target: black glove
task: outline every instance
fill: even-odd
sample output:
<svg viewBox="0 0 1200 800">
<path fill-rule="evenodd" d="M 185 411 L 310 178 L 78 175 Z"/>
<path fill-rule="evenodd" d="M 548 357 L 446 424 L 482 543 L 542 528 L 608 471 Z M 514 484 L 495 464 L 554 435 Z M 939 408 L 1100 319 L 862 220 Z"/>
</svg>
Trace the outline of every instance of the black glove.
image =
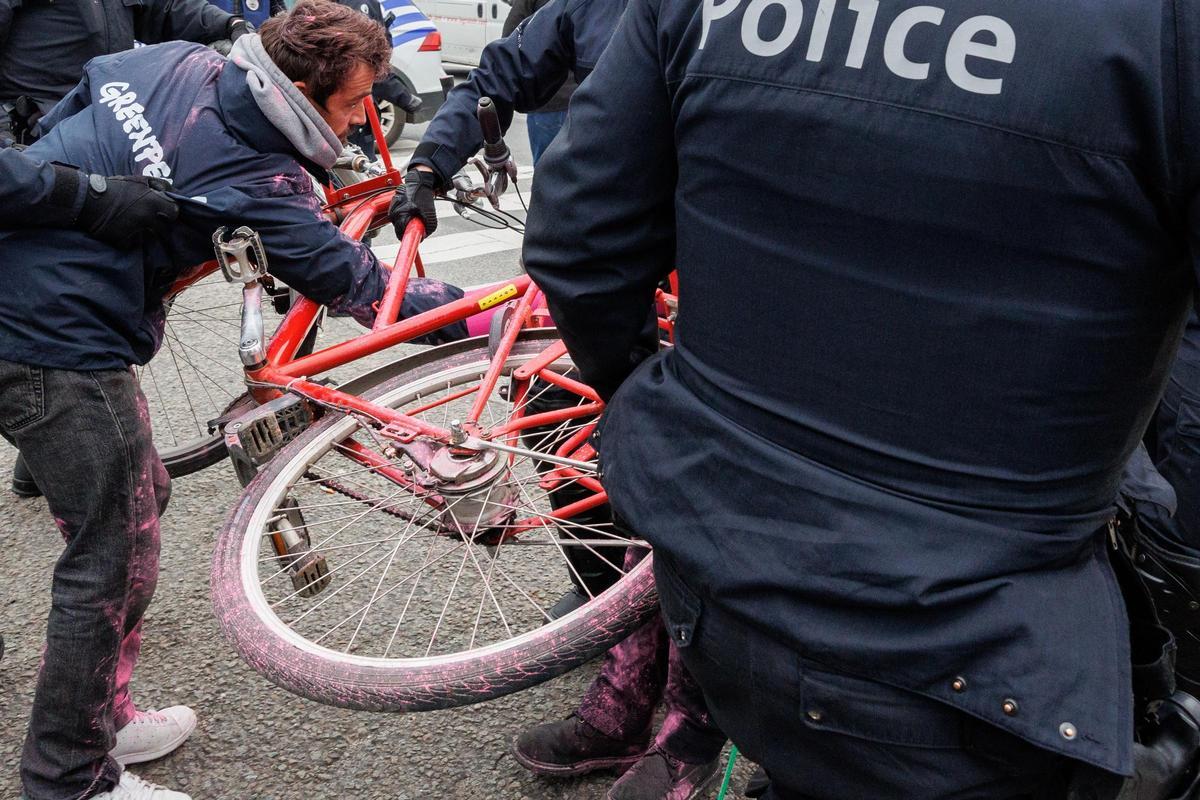
<svg viewBox="0 0 1200 800">
<path fill-rule="evenodd" d="M 423 105 L 422 99 L 416 95 L 410 95 L 409 99 L 402 107 L 405 112 L 415 115 L 420 110 Z"/>
<path fill-rule="evenodd" d="M 137 176 L 106 177 L 94 175 L 80 176 L 87 181 L 87 191 L 82 208 L 75 222 L 76 227 L 97 239 L 118 247 L 130 247 L 136 245 L 142 233 L 165 234 L 178 216 L 178 205 L 164 193 L 171 183 L 160 178 Z"/>
<path fill-rule="evenodd" d="M 234 43 L 242 36 L 256 31 L 252 24 L 243 19 L 234 17 L 228 23 L 226 38 L 219 39 L 209 43 L 209 47 L 223 56 L 228 56 Z"/>
<path fill-rule="evenodd" d="M 407 224 L 412 218 L 421 219 L 424 223 L 426 236 L 434 232 L 438 224 L 435 206 L 435 191 L 438 181 L 435 173 L 414 169 L 410 169 L 405 176 L 403 186 L 394 196 L 388 211 L 389 218 L 393 223 L 397 237 L 402 238 Z"/>
</svg>

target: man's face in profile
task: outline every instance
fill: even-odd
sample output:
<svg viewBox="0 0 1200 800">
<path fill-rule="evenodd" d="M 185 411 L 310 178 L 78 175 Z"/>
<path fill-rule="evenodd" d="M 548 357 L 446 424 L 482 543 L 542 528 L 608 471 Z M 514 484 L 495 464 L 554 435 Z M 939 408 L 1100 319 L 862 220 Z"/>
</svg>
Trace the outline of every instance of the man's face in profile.
<svg viewBox="0 0 1200 800">
<path fill-rule="evenodd" d="M 365 123 L 366 117 L 362 101 L 370 96 L 375 77 L 374 71 L 364 63 L 358 63 L 345 77 L 336 90 L 327 97 L 324 103 L 319 103 L 313 98 L 304 82 L 298 80 L 295 84 L 316 109 L 320 115 L 342 142 L 346 143 L 351 128 Z"/>
</svg>

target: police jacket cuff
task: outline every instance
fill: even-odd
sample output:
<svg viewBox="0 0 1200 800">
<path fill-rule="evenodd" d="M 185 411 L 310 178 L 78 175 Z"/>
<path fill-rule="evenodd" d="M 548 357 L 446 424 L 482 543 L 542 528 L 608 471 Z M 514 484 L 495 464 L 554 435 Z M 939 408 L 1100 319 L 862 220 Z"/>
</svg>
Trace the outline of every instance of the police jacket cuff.
<svg viewBox="0 0 1200 800">
<path fill-rule="evenodd" d="M 411 169 L 418 164 L 427 166 L 434 170 L 437 179 L 436 190 L 444 190 L 450 185 L 452 177 L 461 167 L 464 162 L 459 160 L 449 149 L 440 144 L 423 142 L 415 149 L 406 169 Z"/>
<path fill-rule="evenodd" d="M 46 211 L 55 217 L 55 221 L 65 225 L 71 225 L 75 223 L 82 209 L 87 189 L 87 176 L 77 168 L 53 162 L 54 184 L 45 201 Z"/>
</svg>

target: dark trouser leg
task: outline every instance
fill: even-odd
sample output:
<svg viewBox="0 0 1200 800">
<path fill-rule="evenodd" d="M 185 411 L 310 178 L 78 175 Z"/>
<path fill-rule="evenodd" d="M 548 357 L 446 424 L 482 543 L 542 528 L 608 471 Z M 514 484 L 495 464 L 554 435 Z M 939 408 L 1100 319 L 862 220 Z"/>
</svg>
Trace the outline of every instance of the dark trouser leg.
<svg viewBox="0 0 1200 800">
<path fill-rule="evenodd" d="M 631 742 L 644 735 L 652 722 L 654 711 L 661 697 L 666 680 L 667 640 L 661 619 L 657 615 L 604 654 L 601 670 L 588 689 L 577 710 L 578 717 L 609 737 Z M 632 569 L 647 553 L 644 548 L 629 548 L 626 553 L 624 565 L 626 570 Z"/>
<path fill-rule="evenodd" d="M 573 584 L 586 596 L 596 596 L 617 582 L 621 574 L 617 567 L 622 557 L 620 548 L 590 548 L 583 546 L 564 545 L 564 554 L 568 563 L 567 570 Z M 583 400 L 579 395 L 557 386 L 550 386 L 534 381 L 529 388 L 530 399 L 525 410 L 526 416 L 567 408 L 578 404 Z M 558 426 L 538 426 L 522 432 L 522 443 L 529 449 L 552 453 L 569 438 L 573 430 L 564 431 Z M 581 538 L 603 538 L 598 534 L 589 535 L 588 526 L 607 529 L 612 524 L 612 514 L 608 504 L 571 516 L 570 521 Z M 563 483 L 550 494 L 550 505 L 555 511 L 594 494 L 589 490 L 573 483 Z M 543 474 L 554 467 L 546 462 L 537 462 L 537 469 Z"/>
<path fill-rule="evenodd" d="M 12 492 L 19 497 L 28 498 L 41 496 L 41 492 L 20 453 L 18 452 L 13 468 L 12 481 Z"/>
<path fill-rule="evenodd" d="M 140 653 L 142 619 L 152 599 L 157 577 L 157 558 L 155 558 L 153 579 L 146 580 L 144 574 L 137 577 L 130 586 L 129 607 L 126 617 L 125 634 L 121 644 L 114 686 L 112 710 L 115 729 L 119 730 L 131 721 L 137 712 L 129 691 L 129 684 Z M 156 455 L 152 463 L 154 496 L 157 509 L 155 522 L 165 512 L 170 496 L 170 478 L 165 468 Z M 146 399 L 139 393 L 139 409 L 146 411 Z M 148 425 L 149 418 L 147 413 L 145 417 Z"/>
<path fill-rule="evenodd" d="M 679 649 L 668 638 L 668 669 L 666 685 L 663 694 L 663 701 L 666 713 L 655 740 L 655 746 L 678 760 L 693 764 L 705 764 L 718 757 L 727 738 L 712 718 L 700 687 L 683 662 Z"/>
<path fill-rule="evenodd" d="M 542 154 L 553 140 L 565 122 L 566 111 L 558 112 L 532 112 L 527 115 L 527 129 L 531 150 L 533 164 L 536 166 Z"/>
<path fill-rule="evenodd" d="M 125 681 L 132 670 L 141 618 L 156 586 L 159 545 L 158 516 L 166 500 L 168 480 L 152 444 L 146 404 L 131 374 L 125 370 L 82 372 L 32 368 L 0 361 L 0 428 L 21 450 L 67 543 L 55 567 L 46 645 L 21 765 L 21 775 L 26 795 L 33 800 L 87 797 L 108 789 L 120 776 L 120 767 L 107 756 L 115 733 L 114 709 L 122 655 L 126 658 Z"/>
<path fill-rule="evenodd" d="M 1156 416 L 1157 444 L 1151 455 L 1160 472 L 1176 491 L 1178 508 L 1173 516 L 1156 507 L 1145 508 L 1143 523 L 1153 527 L 1158 534 L 1179 549 L 1200 551 L 1200 363 L 1186 362 L 1182 359 L 1174 368 Z"/>
<path fill-rule="evenodd" d="M 768 797 L 778 800 L 845 800 L 849 798 L 904 798 L 908 800 L 1035 800 L 1064 797 L 1073 761 L 1049 753 L 932 700 L 891 687 L 803 664 L 797 652 L 715 608 L 699 607 L 698 594 L 667 567 L 661 553 L 656 553 L 656 579 L 669 630 L 688 625 L 687 645 L 679 647 L 682 659 L 703 689 L 714 718 L 748 757 L 764 766 L 773 781 Z"/>
</svg>

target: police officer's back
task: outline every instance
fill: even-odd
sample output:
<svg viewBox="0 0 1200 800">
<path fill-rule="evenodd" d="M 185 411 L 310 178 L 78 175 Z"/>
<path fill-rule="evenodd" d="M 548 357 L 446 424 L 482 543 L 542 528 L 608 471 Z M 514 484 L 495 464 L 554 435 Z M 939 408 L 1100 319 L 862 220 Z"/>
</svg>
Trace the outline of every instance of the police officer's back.
<svg viewBox="0 0 1200 800">
<path fill-rule="evenodd" d="M 600 65 L 574 98 L 568 124 L 541 164 L 524 256 L 587 379 L 608 395 L 629 375 L 645 307 L 659 279 L 679 266 L 681 301 L 677 346 L 634 373 L 615 396 L 601 438 L 607 486 L 615 510 L 653 543 L 668 626 L 712 689 L 721 725 L 758 758 L 834 739 L 821 730 L 928 748 L 960 748 L 960 729 L 1007 748 L 1003 730 L 1039 747 L 1014 759 L 1035 771 L 1052 752 L 1118 773 L 1131 769 L 1132 705 L 1125 612 L 1103 548 L 1118 479 L 1159 395 L 1196 283 L 1191 245 L 1200 163 L 1187 143 L 1199 132 L 1195 9 L 1165 3 L 1055 3 L 763 2 L 685 3 L 633 2 Z M 817 757 L 780 761 L 791 786 L 810 783 L 811 796 L 917 796 L 909 781 L 924 774 L 929 797 L 952 791 L 955 769 L 880 773 Z M 739 672 L 790 697 L 740 695 Z M 791 738 L 755 726 L 785 716 Z"/>
</svg>

